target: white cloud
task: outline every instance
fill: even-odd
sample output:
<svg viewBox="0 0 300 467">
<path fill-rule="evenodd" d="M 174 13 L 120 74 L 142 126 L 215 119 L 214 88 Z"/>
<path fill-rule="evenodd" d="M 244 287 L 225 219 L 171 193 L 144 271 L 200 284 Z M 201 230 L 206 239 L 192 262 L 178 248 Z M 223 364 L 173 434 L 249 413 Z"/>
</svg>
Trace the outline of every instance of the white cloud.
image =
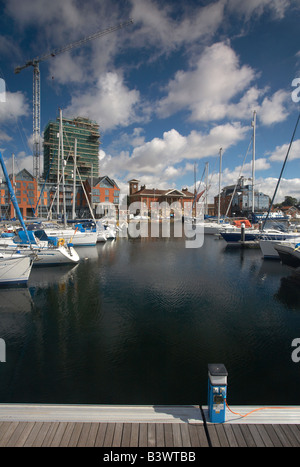
<svg viewBox="0 0 300 467">
<path fill-rule="evenodd" d="M 265 125 L 268 125 L 280 122 L 285 120 L 288 116 L 288 112 L 284 105 L 290 100 L 290 94 L 284 91 L 280 90 L 275 92 L 273 96 L 269 97 L 265 97 L 259 109 L 258 109 L 260 121 Z"/>
<path fill-rule="evenodd" d="M 246 89 L 253 80 L 255 76 L 254 70 L 247 66 L 240 66 L 238 57 L 230 46 L 224 43 L 220 42 L 207 47 L 199 58 L 193 70 L 189 71 L 178 71 L 173 79 L 169 84 L 167 90 L 169 95 L 160 101 L 158 108 L 159 115 L 165 117 L 177 111 L 188 108 L 191 113 L 191 120 L 202 120 L 202 121 L 223 119 L 226 116 L 228 103 L 238 94 Z"/>
<path fill-rule="evenodd" d="M 238 56 L 228 43 L 220 42 L 207 47 L 191 70 L 177 72 L 166 88 L 167 96 L 161 99 L 157 107 L 157 112 L 160 117 L 167 117 L 182 110 L 188 110 L 191 121 L 217 121 L 225 118 L 236 119 L 249 119 L 255 109 L 262 124 L 269 125 L 286 120 L 288 113 L 286 107 L 290 99 L 290 94 L 282 90 L 278 90 L 272 95 L 266 95 L 269 88 L 259 89 L 251 83 L 259 76 L 249 65 L 241 65 Z"/>
<path fill-rule="evenodd" d="M 285 196 L 292 196 L 299 200 L 300 186 L 300 178 L 292 178 L 290 179 L 282 178 L 274 201 L 275 203 L 279 203 L 284 201 Z M 263 179 L 257 179 L 256 184 L 259 190 L 268 195 L 272 199 L 278 180 L 277 178 L 267 177 Z"/>
<path fill-rule="evenodd" d="M 183 45 L 189 44 L 202 38 L 206 40 L 214 34 L 222 22 L 223 18 L 224 2 L 220 1 L 214 2 L 205 6 L 194 9 L 190 11 L 188 4 L 178 6 L 176 2 L 172 4 L 159 2 L 151 0 L 131 0 L 132 6 L 131 15 L 139 27 L 136 31 L 132 40 L 144 47 L 155 47 L 155 54 L 160 54 L 167 53 Z"/>
<path fill-rule="evenodd" d="M 277 146 L 274 151 L 270 154 L 269 159 L 269 160 L 274 161 L 281 161 L 283 162 L 287 154 L 289 147 L 289 142 L 287 145 L 287 143 L 280 146 Z M 300 159 L 300 139 L 297 140 L 294 140 L 289 153 L 288 160 Z"/>
<path fill-rule="evenodd" d="M 22 170 L 25 169 L 29 171 L 31 174 L 33 171 L 33 162 L 32 155 L 27 155 L 25 151 L 20 151 L 19 153 L 15 154 L 14 161 L 14 168 L 15 174 L 16 174 Z M 8 173 L 12 173 L 13 169 L 13 161 L 11 156 L 9 156 L 5 161 L 6 168 L 8 172 Z"/>
<path fill-rule="evenodd" d="M 10 136 L 5 132 L 1 130 L 0 131 L 0 142 L 8 142 L 12 140 L 12 137 Z"/>
<path fill-rule="evenodd" d="M 60 55 L 49 61 L 49 77 L 57 82 L 61 84 L 76 83 L 83 83 L 87 78 L 87 72 L 85 64 L 85 57 L 81 55 L 79 56 L 77 55 L 75 60 L 69 53 L 64 53 Z"/>
<path fill-rule="evenodd" d="M 0 102 L 0 122 L 5 124 L 6 123 L 21 117 L 28 115 L 30 111 L 29 109 L 29 105 L 25 96 L 19 91 L 12 93 L 6 90 L 6 98 L 5 102 Z"/>
<path fill-rule="evenodd" d="M 136 112 L 139 102 L 139 92 L 136 90 L 131 90 L 125 85 L 121 76 L 116 73 L 109 72 L 99 78 L 96 87 L 93 87 L 85 93 L 79 93 L 73 96 L 70 104 L 64 111 L 64 115 L 75 116 L 85 116 L 98 122 L 101 130 L 106 130 L 122 126 L 126 126 L 137 120 Z"/>
<path fill-rule="evenodd" d="M 163 133 L 162 138 L 155 138 L 133 149 L 132 154 L 128 152 L 123 151 L 118 155 L 114 156 L 105 154 L 100 161 L 100 174 L 109 174 L 114 178 L 124 179 L 128 180 L 132 178 L 142 179 L 142 183 L 150 186 L 159 187 L 172 186 L 176 184 L 176 180 L 184 174 L 193 170 L 193 166 L 189 160 L 198 160 L 212 156 L 213 157 L 218 157 L 220 146 L 225 151 L 243 139 L 248 130 L 238 124 L 228 124 L 224 125 L 216 126 L 207 133 L 192 131 L 189 135 L 184 136 L 174 129 Z"/>
<path fill-rule="evenodd" d="M 228 8 L 236 14 L 243 16 L 245 20 L 249 20 L 253 16 L 260 16 L 264 13 L 270 11 L 276 18 L 281 19 L 284 17 L 286 11 L 291 4 L 290 0 L 232 0 L 228 0 Z"/>
</svg>

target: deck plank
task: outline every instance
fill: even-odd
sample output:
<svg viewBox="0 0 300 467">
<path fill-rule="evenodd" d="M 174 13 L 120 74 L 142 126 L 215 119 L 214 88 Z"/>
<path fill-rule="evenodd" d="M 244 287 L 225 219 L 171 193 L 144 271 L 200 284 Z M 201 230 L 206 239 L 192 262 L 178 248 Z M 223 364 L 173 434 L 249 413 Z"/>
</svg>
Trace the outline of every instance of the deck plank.
<svg viewBox="0 0 300 467">
<path fill-rule="evenodd" d="M 37 436 L 33 442 L 32 447 L 40 447 L 42 444 L 50 428 L 51 424 L 50 422 L 43 422 L 37 435 Z M 22 423 L 24 423 L 23 421 Z"/>
<path fill-rule="evenodd" d="M 9 423 L 5 423 L 1 426 L 1 430 L 0 437 L 1 435 L 0 442 L 0 447 L 2 447 L 6 446 L 7 443 L 10 438 L 13 434 L 19 423 L 20 422 L 7 422 Z"/>
<path fill-rule="evenodd" d="M 14 447 L 23 447 L 25 442 L 31 431 L 34 425 L 34 422 L 20 422 L 20 426 L 22 423 L 24 426 L 24 427 L 18 439 L 15 443 L 15 444 L 10 443 L 11 446 Z"/>
<path fill-rule="evenodd" d="M 221 446 L 217 433 L 216 429 L 216 425 L 211 424 L 213 425 L 208 425 L 208 433 L 212 448 L 213 447 L 221 447 Z"/>
<path fill-rule="evenodd" d="M 156 445 L 156 427 L 155 423 L 149 423 L 148 426 L 147 447 L 155 447 Z"/>
<path fill-rule="evenodd" d="M 76 447 L 83 427 L 83 422 L 78 422 L 77 424 L 76 422 L 70 438 L 69 445 L 67 446 L 72 447 Z"/>
<path fill-rule="evenodd" d="M 164 427 L 163 423 L 157 423 L 156 426 L 156 446 L 159 447 L 165 447 L 165 440 L 164 431 Z"/>
<path fill-rule="evenodd" d="M 189 429 L 187 424 L 179 424 L 180 428 L 182 441 L 182 446 L 185 447 L 191 447 L 191 442 Z"/>
<path fill-rule="evenodd" d="M 106 447 L 110 447 L 112 444 L 112 442 L 114 434 L 115 427 L 115 423 L 109 423 L 106 430 L 103 446 Z"/>
<path fill-rule="evenodd" d="M 122 423 L 116 423 L 115 428 L 113 440 L 112 445 L 114 447 L 120 447 L 122 442 L 123 426 L 125 425 Z"/>
<path fill-rule="evenodd" d="M 12 446 L 13 447 L 17 444 L 18 440 L 21 436 L 22 433 L 25 428 L 25 426 L 24 422 L 20 422 L 16 427 L 11 436 L 7 441 L 5 445 L 8 447 Z"/>
<path fill-rule="evenodd" d="M 124 423 L 52 422 L 4 422 L 0 425 L 1 441 L 1 447 L 32 447 L 47 446 L 56 447 L 77 446 L 144 447 L 202 447 L 206 446 L 219 447 L 287 447 L 300 446 L 300 433 L 299 426 L 286 424 L 282 425 L 258 424 L 241 425 L 211 424 L 207 427 L 209 441 L 207 437 L 204 426 L 195 424 L 181 423 L 151 424 L 143 423 Z"/>
<path fill-rule="evenodd" d="M 109 423 L 101 423 L 98 429 L 98 430 L 95 442 L 95 447 L 103 447 L 104 443 L 105 435 L 108 424 Z"/>
<path fill-rule="evenodd" d="M 256 447 L 265 447 L 265 443 L 264 443 L 262 438 L 256 425 L 251 424 L 249 425 L 248 426 L 249 432 L 250 432 L 254 441 Z"/>
<path fill-rule="evenodd" d="M 65 431 L 61 439 L 59 446 L 62 447 L 66 447 L 69 445 L 72 434 L 75 427 L 75 422 L 71 422 L 69 423 L 68 423 Z"/>
<path fill-rule="evenodd" d="M 181 434 L 180 425 L 178 424 L 173 424 L 172 427 L 173 435 L 173 439 L 174 445 L 178 447 L 182 447 L 182 438 Z"/>
<path fill-rule="evenodd" d="M 224 432 L 226 436 L 228 441 L 229 447 L 238 447 L 238 443 L 237 441 L 231 425 L 224 425 Z"/>
<path fill-rule="evenodd" d="M 131 434 L 132 428 L 132 424 L 130 423 L 124 423 L 123 426 L 122 434 L 121 445 L 123 447 L 130 447 Z"/>
<path fill-rule="evenodd" d="M 185 448 L 202 447 L 300 447 L 300 408 L 293 409 L 292 407 L 273 411 L 252 411 L 246 424 L 246 417 L 235 416 L 232 420 L 228 420 L 224 423 L 211 423 L 206 419 L 205 410 L 199 411 L 199 407 L 195 406 L 169 407 L 165 406 L 155 407 L 145 406 L 137 407 L 121 406 L 119 411 L 117 406 L 105 406 L 101 412 L 99 405 L 95 410 L 89 406 L 53 406 L 53 410 L 50 406 L 12 404 L 10 412 L 8 404 L 0 404 L 0 447 L 35 447 L 42 446 L 51 447 L 82 446 L 99 447 L 181 447 Z M 249 408 L 243 407 L 241 411 L 249 412 Z M 197 417 L 199 412 L 203 414 L 204 419 Z M 284 412 L 288 418 L 284 420 Z M 264 412 L 267 416 L 263 417 Z"/>
<path fill-rule="evenodd" d="M 132 425 L 131 434 L 130 443 L 130 447 L 138 447 L 139 445 L 139 424 L 137 423 L 133 423 Z"/>
<path fill-rule="evenodd" d="M 51 423 L 50 427 L 43 441 L 41 446 L 46 447 L 50 447 L 51 445 L 51 443 L 55 435 L 55 433 L 59 425 L 59 422 L 54 422 L 52 423 Z"/>
<path fill-rule="evenodd" d="M 142 423 L 140 424 L 139 437 L 139 446 L 142 447 L 147 447 L 148 429 L 148 427 L 147 423 Z"/>
<path fill-rule="evenodd" d="M 86 446 L 89 435 L 89 434 L 91 427 L 91 423 L 83 423 L 82 430 L 81 430 L 79 438 L 78 437 L 77 447 L 84 447 Z"/>
</svg>

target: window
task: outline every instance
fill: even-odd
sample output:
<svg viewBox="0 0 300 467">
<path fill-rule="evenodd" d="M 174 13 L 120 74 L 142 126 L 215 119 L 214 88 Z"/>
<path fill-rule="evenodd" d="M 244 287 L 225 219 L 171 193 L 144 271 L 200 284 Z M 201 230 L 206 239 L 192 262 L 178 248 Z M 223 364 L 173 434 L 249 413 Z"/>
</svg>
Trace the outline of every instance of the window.
<svg viewBox="0 0 300 467">
<path fill-rule="evenodd" d="M 108 196 L 109 196 L 109 191 L 107 188 L 105 191 L 105 195 Z"/>
</svg>

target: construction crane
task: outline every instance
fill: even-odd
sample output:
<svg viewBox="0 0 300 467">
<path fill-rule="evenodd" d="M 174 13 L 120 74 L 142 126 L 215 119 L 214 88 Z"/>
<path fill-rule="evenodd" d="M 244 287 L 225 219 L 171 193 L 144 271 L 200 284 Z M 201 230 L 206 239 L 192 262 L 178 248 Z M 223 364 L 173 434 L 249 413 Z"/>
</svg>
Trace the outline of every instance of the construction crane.
<svg viewBox="0 0 300 467">
<path fill-rule="evenodd" d="M 39 63 L 54 57 L 57 55 L 80 46 L 90 41 L 103 36 L 132 24 L 134 20 L 130 19 L 129 21 L 121 23 L 117 25 L 101 31 L 99 31 L 80 40 L 76 41 L 61 48 L 58 48 L 41 56 L 28 61 L 22 66 L 15 67 L 14 73 L 19 73 L 24 69 L 31 66 L 33 67 L 33 168 L 34 176 L 38 182 L 40 175 L 40 76 Z"/>
</svg>

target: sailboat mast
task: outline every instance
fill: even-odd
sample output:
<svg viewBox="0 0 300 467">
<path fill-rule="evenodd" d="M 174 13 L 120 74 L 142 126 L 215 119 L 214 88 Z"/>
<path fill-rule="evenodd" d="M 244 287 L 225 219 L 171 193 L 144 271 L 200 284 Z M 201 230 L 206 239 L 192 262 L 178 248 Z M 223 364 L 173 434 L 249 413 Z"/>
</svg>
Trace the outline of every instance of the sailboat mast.
<svg viewBox="0 0 300 467">
<path fill-rule="evenodd" d="M 252 211 L 254 214 L 255 210 L 255 147 L 256 127 L 256 111 L 254 111 L 253 116 L 252 127 L 253 125 L 253 149 L 252 168 Z"/>
<path fill-rule="evenodd" d="M 12 185 L 14 190 L 15 190 L 15 165 L 14 160 L 15 162 L 14 155 L 13 153 L 12 156 L 12 183 L 13 181 Z M 14 206 L 12 206 L 11 218 L 15 217 L 14 216 Z"/>
<path fill-rule="evenodd" d="M 58 147 L 57 166 L 57 220 L 58 220 L 60 209 L 59 205 L 60 201 L 60 161 L 60 140 L 60 136 L 61 132 L 60 127 L 61 126 L 59 123 L 59 128 L 58 139 L 59 139 L 58 143 Z"/>
<path fill-rule="evenodd" d="M 221 182 L 222 164 L 222 148 L 220 148 L 220 161 L 219 178 L 219 192 L 218 209 L 218 224 L 220 221 L 220 211 L 221 193 Z"/>
<path fill-rule="evenodd" d="M 77 138 L 75 138 L 74 149 L 74 160 L 73 179 L 73 195 L 72 214 L 72 219 L 74 220 L 76 216 L 76 168 L 77 150 Z"/>
<path fill-rule="evenodd" d="M 206 187 L 205 194 L 205 214 L 208 215 L 208 170 L 209 164 L 207 161 L 205 165 L 206 178 L 205 187 Z"/>
<path fill-rule="evenodd" d="M 63 202 L 63 208 L 64 224 L 65 228 L 66 226 L 66 209 L 65 190 L 65 173 L 64 169 L 65 165 L 64 154 L 63 137 L 62 118 L 62 111 L 60 108 L 60 133 L 61 153 L 62 173 Z"/>
<path fill-rule="evenodd" d="M 18 204 L 10 179 L 2 156 L 2 154 L 0 151 L 0 162 L 6 181 L 10 195 L 11 200 L 13 204 L 15 211 L 21 224 L 23 229 L 26 233 L 29 241 L 28 233 L 20 210 Z"/>
</svg>

